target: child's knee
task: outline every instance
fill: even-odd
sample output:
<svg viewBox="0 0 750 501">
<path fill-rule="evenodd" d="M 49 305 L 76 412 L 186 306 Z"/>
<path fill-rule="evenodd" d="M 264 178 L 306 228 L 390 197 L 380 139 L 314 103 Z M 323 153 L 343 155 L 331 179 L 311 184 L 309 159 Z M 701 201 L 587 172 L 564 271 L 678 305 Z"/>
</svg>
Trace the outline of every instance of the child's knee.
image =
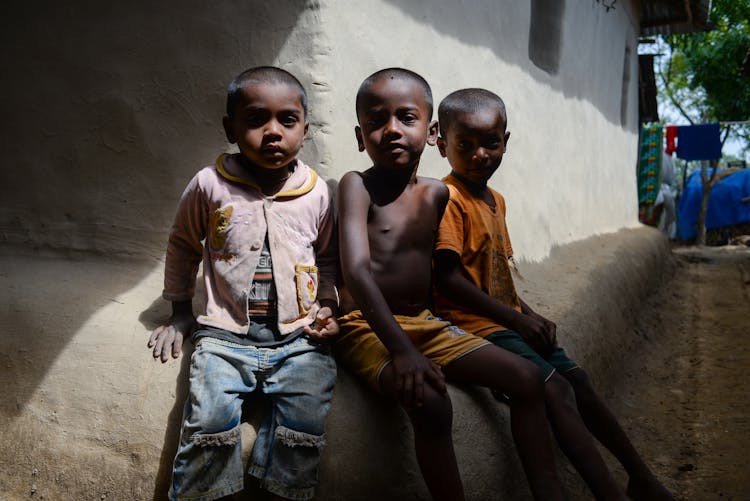
<svg viewBox="0 0 750 501">
<path fill-rule="evenodd" d="M 578 395 L 593 394 L 594 390 L 592 383 L 589 376 L 585 370 L 579 367 L 565 372 L 564 377 L 573 388 L 577 396 Z"/>
<path fill-rule="evenodd" d="M 544 397 L 545 386 L 541 370 L 537 365 L 524 359 L 522 364 L 518 364 L 515 371 L 512 384 L 509 385 L 509 389 L 506 393 L 510 396 L 511 399 L 522 400 L 540 399 Z"/>
<path fill-rule="evenodd" d="M 196 433 L 190 436 L 190 440 L 197 445 L 202 447 L 219 446 L 233 446 L 240 443 L 241 437 L 239 426 L 235 426 L 229 430 L 213 433 Z"/>
<path fill-rule="evenodd" d="M 554 373 L 545 384 L 545 400 L 552 405 L 575 405 L 576 400 L 575 393 L 572 386 L 567 379 L 556 373 Z"/>
<path fill-rule="evenodd" d="M 449 397 L 441 395 L 427 385 L 425 387 L 423 401 L 421 406 L 412 408 L 407 411 L 415 429 L 433 434 L 437 434 L 450 433 L 452 426 L 452 405 Z"/>
<path fill-rule="evenodd" d="M 325 445 L 325 439 L 322 431 L 318 434 L 308 433 L 304 431 L 297 430 L 283 426 L 278 426 L 275 430 L 275 437 L 284 445 L 288 447 L 310 447 L 320 449 Z"/>
</svg>

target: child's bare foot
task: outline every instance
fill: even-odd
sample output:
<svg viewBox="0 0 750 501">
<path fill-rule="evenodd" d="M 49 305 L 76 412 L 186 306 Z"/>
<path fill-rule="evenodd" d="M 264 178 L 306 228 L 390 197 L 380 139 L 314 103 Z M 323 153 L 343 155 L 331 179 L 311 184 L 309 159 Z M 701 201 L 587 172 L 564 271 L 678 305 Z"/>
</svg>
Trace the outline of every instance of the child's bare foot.
<svg viewBox="0 0 750 501">
<path fill-rule="evenodd" d="M 632 477 L 629 481 L 626 492 L 627 496 L 634 501 L 676 501 L 674 495 L 661 484 L 655 476 L 649 475 L 648 477 L 642 478 L 638 478 Z"/>
</svg>

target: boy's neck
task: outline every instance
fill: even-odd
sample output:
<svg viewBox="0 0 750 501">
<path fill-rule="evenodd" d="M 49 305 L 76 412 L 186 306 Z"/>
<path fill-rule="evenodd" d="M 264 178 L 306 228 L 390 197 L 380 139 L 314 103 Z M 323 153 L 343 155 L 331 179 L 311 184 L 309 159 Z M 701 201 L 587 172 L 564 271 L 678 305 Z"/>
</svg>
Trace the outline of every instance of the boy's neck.
<svg viewBox="0 0 750 501">
<path fill-rule="evenodd" d="M 398 169 L 385 168 L 374 165 L 364 173 L 364 182 L 372 198 L 374 204 L 382 206 L 386 205 L 394 201 L 412 186 L 417 184 L 417 165 L 412 168 Z"/>
<path fill-rule="evenodd" d="M 400 169 L 396 169 L 392 168 L 379 166 L 375 163 L 371 169 L 371 173 L 374 174 L 380 178 L 390 181 L 396 184 L 414 184 L 417 180 L 418 163 L 412 167 Z"/>
<path fill-rule="evenodd" d="M 488 188 L 486 182 L 482 183 L 478 183 L 471 181 L 452 170 L 451 175 L 457 179 L 462 184 L 475 196 L 481 200 L 494 210 L 495 208 L 495 201 Z"/>
<path fill-rule="evenodd" d="M 451 175 L 457 179 L 471 191 L 476 194 L 479 195 L 487 191 L 487 183 L 478 183 L 471 181 L 452 170 Z"/>
<path fill-rule="evenodd" d="M 297 164 L 296 158 L 285 166 L 277 169 L 267 169 L 256 165 L 247 160 L 241 153 L 238 157 L 238 162 L 243 169 L 256 181 L 263 193 L 268 196 L 274 195 L 280 191 L 284 184 L 291 176 L 295 169 Z"/>
</svg>

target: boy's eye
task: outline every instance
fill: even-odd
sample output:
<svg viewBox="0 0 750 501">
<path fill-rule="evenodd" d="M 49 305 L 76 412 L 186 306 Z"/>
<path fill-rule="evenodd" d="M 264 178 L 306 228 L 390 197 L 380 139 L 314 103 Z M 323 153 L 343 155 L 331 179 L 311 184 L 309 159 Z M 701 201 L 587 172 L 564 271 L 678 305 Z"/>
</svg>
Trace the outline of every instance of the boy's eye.
<svg viewBox="0 0 750 501">
<path fill-rule="evenodd" d="M 501 146 L 501 142 L 500 138 L 496 137 L 491 137 L 484 141 L 483 147 L 484 147 L 488 149 L 497 149 Z"/>
<path fill-rule="evenodd" d="M 285 115 L 281 117 L 279 121 L 284 125 L 287 126 L 292 126 L 296 124 L 299 120 L 298 119 L 295 115 L 291 114 L 289 115 Z"/>
<path fill-rule="evenodd" d="M 381 126 L 385 121 L 382 117 L 376 116 L 371 116 L 366 118 L 365 124 L 370 128 L 377 128 Z"/>
<path fill-rule="evenodd" d="M 270 118 L 266 114 L 258 113 L 252 113 L 247 115 L 245 119 L 247 126 L 253 128 L 262 126 Z"/>
<path fill-rule="evenodd" d="M 467 150 L 471 148 L 471 144 L 467 141 L 463 140 L 458 142 L 457 147 L 459 150 L 463 151 Z"/>
</svg>

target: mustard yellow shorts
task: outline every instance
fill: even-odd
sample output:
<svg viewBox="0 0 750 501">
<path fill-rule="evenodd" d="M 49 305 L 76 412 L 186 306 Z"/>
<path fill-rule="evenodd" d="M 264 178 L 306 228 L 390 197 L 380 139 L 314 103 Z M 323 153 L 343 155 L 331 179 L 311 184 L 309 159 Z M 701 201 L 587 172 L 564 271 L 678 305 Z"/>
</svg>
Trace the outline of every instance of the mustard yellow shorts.
<svg viewBox="0 0 750 501">
<path fill-rule="evenodd" d="M 443 367 L 480 347 L 491 344 L 482 338 L 468 333 L 435 316 L 427 309 L 416 316 L 393 315 L 395 319 L 420 352 L 439 366 Z M 364 378 L 376 391 L 380 391 L 379 378 L 384 368 L 391 361 L 390 354 L 364 318 L 360 310 L 355 310 L 339 318 L 340 329 L 341 333 L 334 347 L 338 360 L 355 373 Z"/>
</svg>

